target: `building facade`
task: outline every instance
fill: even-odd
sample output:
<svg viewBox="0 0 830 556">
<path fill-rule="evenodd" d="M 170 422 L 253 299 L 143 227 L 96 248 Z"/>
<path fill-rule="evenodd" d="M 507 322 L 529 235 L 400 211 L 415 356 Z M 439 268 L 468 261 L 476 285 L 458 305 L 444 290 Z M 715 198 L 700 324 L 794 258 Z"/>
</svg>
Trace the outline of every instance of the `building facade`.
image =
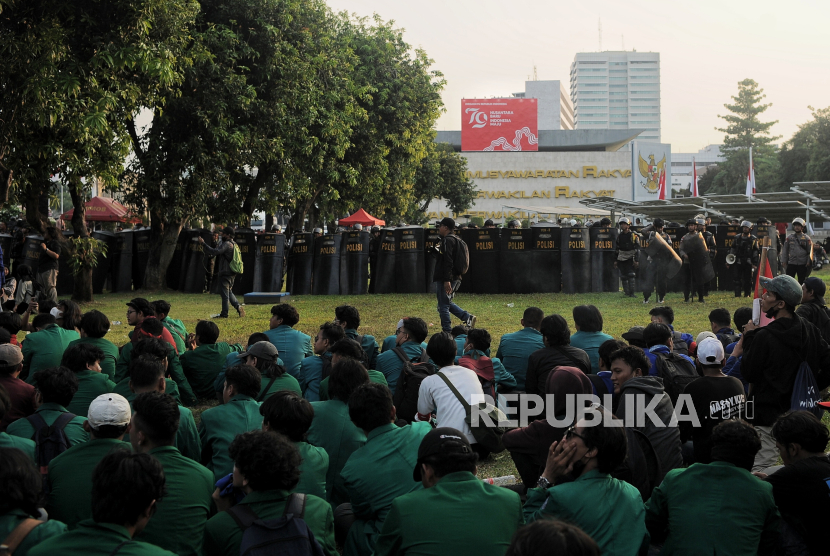
<svg viewBox="0 0 830 556">
<path fill-rule="evenodd" d="M 661 142 L 660 54 L 656 53 L 630 51 L 608 51 L 592 53 L 577 53 L 571 66 L 570 81 L 571 96 L 574 112 L 574 129 L 606 129 L 617 130 L 633 128 L 646 130 L 638 136 L 641 141 Z"/>
<path fill-rule="evenodd" d="M 696 153 L 671 153 L 672 172 L 671 177 L 671 185 L 673 190 L 682 196 L 687 196 L 691 195 L 691 185 L 693 177 L 692 165 L 693 161 L 697 171 L 698 180 L 706 172 L 708 168 L 716 164 L 725 160 L 721 153 L 720 149 L 721 145 L 710 144 L 701 149 Z"/>
<path fill-rule="evenodd" d="M 546 80 L 544 81 L 525 81 L 525 91 L 512 94 L 517 98 L 534 98 L 538 100 L 538 130 L 574 130 L 574 112 L 572 102 L 567 90 L 562 82 L 558 80 Z"/>
</svg>

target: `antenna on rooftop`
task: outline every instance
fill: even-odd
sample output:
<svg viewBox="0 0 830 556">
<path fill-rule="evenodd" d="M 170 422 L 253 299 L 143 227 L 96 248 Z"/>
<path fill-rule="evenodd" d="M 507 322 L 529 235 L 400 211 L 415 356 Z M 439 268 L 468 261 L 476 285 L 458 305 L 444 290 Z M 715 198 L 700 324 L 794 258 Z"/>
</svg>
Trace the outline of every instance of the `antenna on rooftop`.
<svg viewBox="0 0 830 556">
<path fill-rule="evenodd" d="M 599 51 L 602 52 L 602 31 L 601 18 L 599 18 L 598 24 L 599 44 Z"/>
</svg>

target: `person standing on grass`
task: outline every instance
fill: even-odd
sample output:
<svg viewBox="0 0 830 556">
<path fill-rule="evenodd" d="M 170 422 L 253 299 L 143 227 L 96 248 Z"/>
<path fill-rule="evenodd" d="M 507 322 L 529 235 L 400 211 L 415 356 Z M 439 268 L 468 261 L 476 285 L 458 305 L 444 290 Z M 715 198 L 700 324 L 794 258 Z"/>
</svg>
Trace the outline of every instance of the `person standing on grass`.
<svg viewBox="0 0 830 556">
<path fill-rule="evenodd" d="M 438 283 L 436 288 L 438 304 L 438 311 L 443 331 L 449 333 L 452 329 L 450 317 L 450 312 L 471 328 L 475 327 L 476 317 L 452 302 L 452 297 L 460 285 L 461 277 L 454 267 L 455 253 L 462 248 L 460 241 L 453 233 L 456 226 L 455 221 L 451 218 L 447 217 L 436 223 L 438 233 L 441 238 L 435 255 L 437 259 L 432 281 Z"/>
<path fill-rule="evenodd" d="M 204 253 L 211 256 L 215 256 L 218 264 L 218 275 L 220 282 L 220 293 L 222 300 L 221 313 L 211 316 L 211 318 L 228 318 L 229 304 L 233 306 L 237 311 L 240 317 L 245 317 L 245 311 L 243 306 L 239 304 L 232 290 L 236 275 L 230 268 L 230 264 L 233 259 L 234 251 L 236 245 L 233 240 L 235 233 L 232 227 L 225 227 L 222 231 L 222 240 L 215 249 L 207 245 L 202 237 L 199 237 L 199 243 L 202 245 Z"/>
</svg>

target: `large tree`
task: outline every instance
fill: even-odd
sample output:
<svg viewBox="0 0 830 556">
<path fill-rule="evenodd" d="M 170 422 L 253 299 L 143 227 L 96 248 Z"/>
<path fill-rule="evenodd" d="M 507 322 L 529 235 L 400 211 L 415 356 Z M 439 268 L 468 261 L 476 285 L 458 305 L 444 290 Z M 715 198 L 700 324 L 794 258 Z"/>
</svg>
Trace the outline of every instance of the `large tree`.
<svg viewBox="0 0 830 556">
<path fill-rule="evenodd" d="M 437 199 L 445 199 L 449 209 L 457 214 L 463 212 L 471 207 L 477 195 L 475 184 L 466 176 L 467 160 L 455 151 L 449 143 L 432 143 L 427 150 L 427 155 L 422 160 L 415 176 L 413 196 L 415 201 L 403 216 L 403 220 L 408 223 L 421 224 L 427 221 L 427 214 L 430 204 Z M 393 222 L 398 214 L 387 212 L 384 216 Z"/>
</svg>

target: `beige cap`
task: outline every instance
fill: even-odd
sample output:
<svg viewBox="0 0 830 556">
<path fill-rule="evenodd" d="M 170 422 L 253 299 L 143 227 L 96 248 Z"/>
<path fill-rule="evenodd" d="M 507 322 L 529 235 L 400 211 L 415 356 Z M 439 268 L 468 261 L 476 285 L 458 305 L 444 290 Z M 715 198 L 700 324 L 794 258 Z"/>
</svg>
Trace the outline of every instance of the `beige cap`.
<svg viewBox="0 0 830 556">
<path fill-rule="evenodd" d="M 100 395 L 91 402 L 88 411 L 88 421 L 91 428 L 96 429 L 103 425 L 123 426 L 129 424 L 131 419 L 131 408 L 129 403 L 123 396 L 113 393 L 109 393 Z"/>
<path fill-rule="evenodd" d="M 0 346 L 0 366 L 7 367 L 19 365 L 23 360 L 23 356 L 19 347 L 12 344 L 4 344 Z"/>
</svg>

